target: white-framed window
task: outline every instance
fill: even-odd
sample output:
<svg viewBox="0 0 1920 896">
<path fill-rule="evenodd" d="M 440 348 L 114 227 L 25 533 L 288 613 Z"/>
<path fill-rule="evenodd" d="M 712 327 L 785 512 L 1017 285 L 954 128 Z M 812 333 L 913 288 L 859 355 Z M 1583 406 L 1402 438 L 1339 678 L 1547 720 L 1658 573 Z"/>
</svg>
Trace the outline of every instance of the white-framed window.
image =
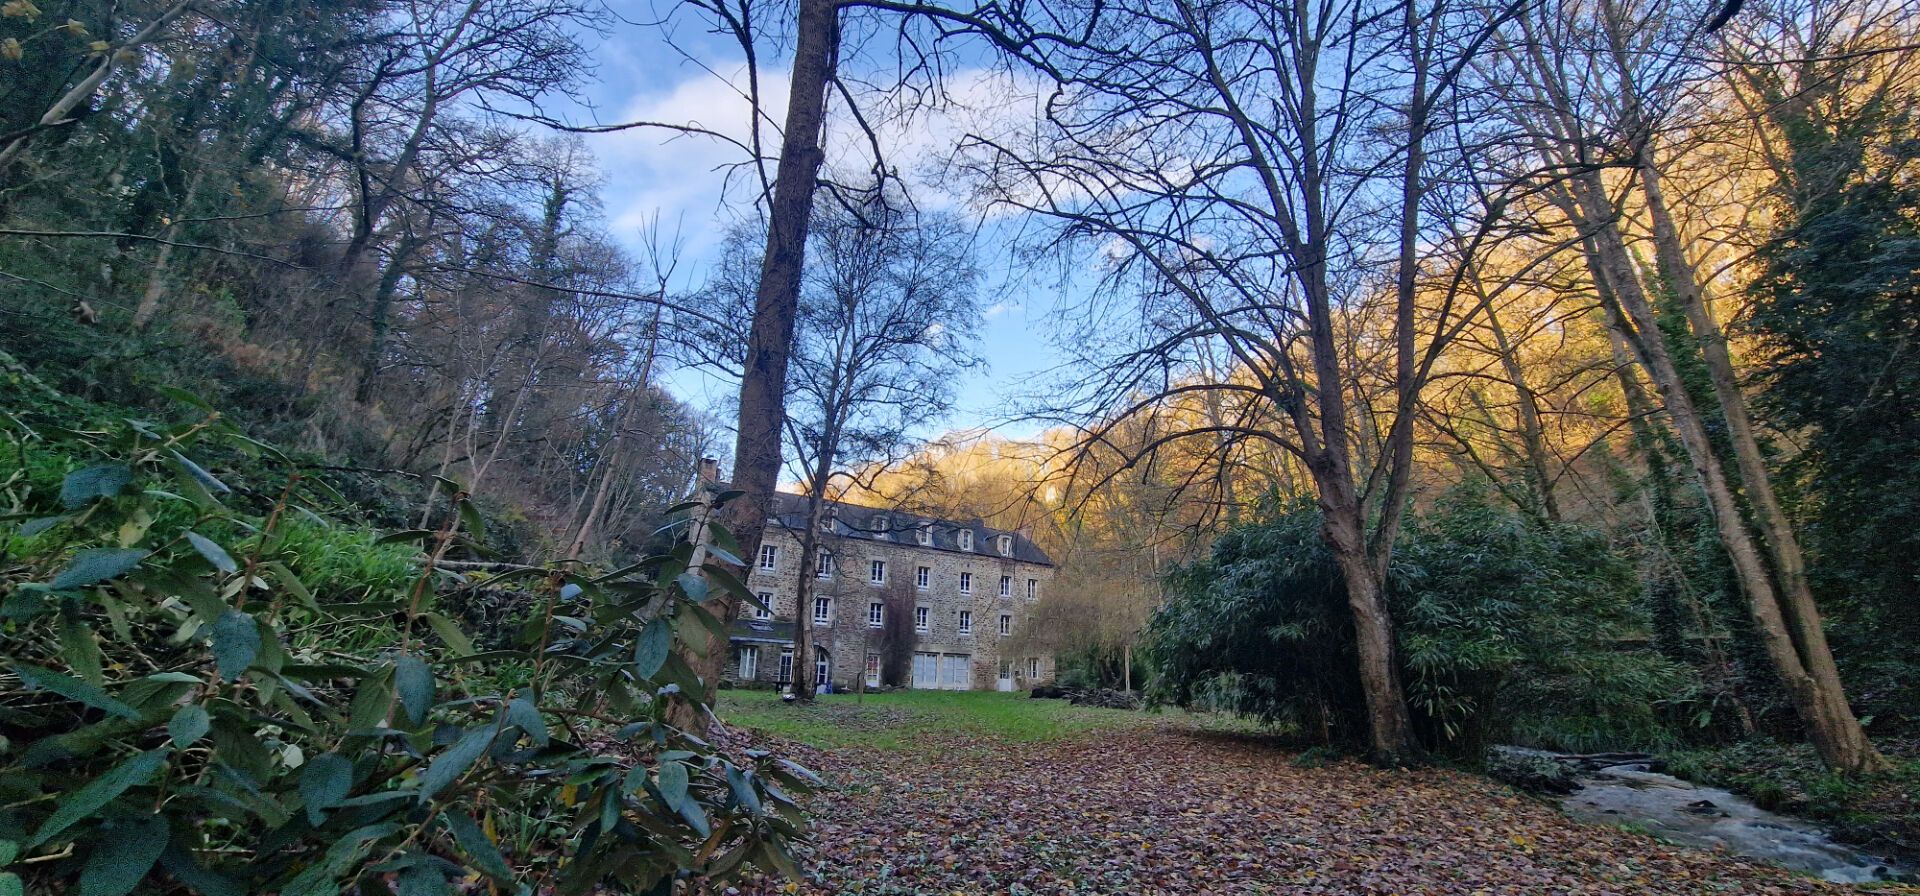
<svg viewBox="0 0 1920 896">
<path fill-rule="evenodd" d="M 925 606 L 918 606 L 915 610 L 915 628 L 917 632 L 925 633 L 929 631 L 930 609 Z"/>
<path fill-rule="evenodd" d="M 1002 659 L 999 665 L 999 678 L 1003 680 L 1010 680 L 1013 676 L 1013 667 L 1011 661 Z"/>
<path fill-rule="evenodd" d="M 875 584 L 884 584 L 886 580 L 887 563 L 883 560 L 872 560 L 870 563 L 870 583 Z"/>
<path fill-rule="evenodd" d="M 756 677 L 758 669 L 759 647 L 748 645 L 739 648 L 737 663 L 737 677 L 742 680 L 751 680 Z"/>
<path fill-rule="evenodd" d="M 884 622 L 884 604 L 880 602 L 870 602 L 869 606 L 868 623 L 871 628 L 879 628 L 883 626 Z"/>
<path fill-rule="evenodd" d="M 961 594 L 970 594 L 972 591 L 972 574 L 969 572 L 961 572 L 960 579 L 959 590 Z"/>
<path fill-rule="evenodd" d="M 923 590 L 930 587 L 930 582 L 931 568 L 927 566 L 919 566 L 916 570 L 916 587 Z"/>
<path fill-rule="evenodd" d="M 831 620 L 831 614 L 832 602 L 830 597 L 815 597 L 813 604 L 813 620 L 816 625 L 828 624 Z"/>
<path fill-rule="evenodd" d="M 1010 597 L 1012 590 L 1012 576 L 1002 575 L 999 580 L 999 596 L 1004 597 Z"/>
<path fill-rule="evenodd" d="M 970 635 L 972 631 L 972 612 L 964 609 L 959 612 L 959 634 L 964 635 Z"/>
<path fill-rule="evenodd" d="M 831 656 L 825 649 L 815 648 L 815 666 L 813 683 L 816 688 L 831 680 Z"/>
<path fill-rule="evenodd" d="M 772 571 L 777 569 L 779 549 L 777 545 L 763 544 L 759 550 L 759 568 L 763 570 Z"/>
<path fill-rule="evenodd" d="M 882 540 L 891 540 L 891 525 L 890 518 L 886 516 L 875 516 L 870 525 L 873 537 Z"/>
<path fill-rule="evenodd" d="M 770 592 L 763 591 L 756 594 L 764 606 L 757 606 L 752 608 L 753 618 L 757 620 L 767 620 L 773 618 L 774 595 Z"/>
<path fill-rule="evenodd" d="M 792 678 L 794 654 L 792 648 L 784 648 L 780 657 L 777 680 L 782 683 L 790 682 Z"/>
<path fill-rule="evenodd" d="M 915 539 L 918 544 L 922 546 L 931 546 L 933 542 L 933 535 L 931 523 L 922 523 L 916 527 Z"/>
<path fill-rule="evenodd" d="M 819 524 L 819 528 L 821 532 L 831 534 L 834 530 L 834 526 L 837 514 L 836 508 L 828 507 L 822 513 Z"/>
<path fill-rule="evenodd" d="M 973 531 L 970 529 L 960 529 L 957 535 L 959 549 L 963 551 L 972 551 L 974 548 Z"/>
<path fill-rule="evenodd" d="M 1030 680 L 1037 680 L 1040 676 L 1040 660 L 1036 657 L 1031 657 L 1027 659 L 1027 678 Z"/>
<path fill-rule="evenodd" d="M 1011 535 L 1003 534 L 996 537 L 998 553 L 1004 556 L 1011 556 L 1013 545 L 1013 539 Z"/>
<path fill-rule="evenodd" d="M 1037 600 L 1037 587 L 1038 583 L 1037 579 L 1030 578 L 1026 580 L 1026 599 L 1030 601 Z"/>
<path fill-rule="evenodd" d="M 999 614 L 998 633 L 1002 636 L 1007 636 L 1011 634 L 1012 618 L 1011 614 Z"/>
<path fill-rule="evenodd" d="M 834 569 L 834 558 L 832 552 L 823 548 L 817 552 L 816 567 L 816 578 L 828 578 L 832 576 Z"/>
<path fill-rule="evenodd" d="M 881 679 L 881 656 L 877 653 L 868 653 L 866 657 L 865 672 L 866 686 L 871 687 L 879 687 Z"/>
</svg>

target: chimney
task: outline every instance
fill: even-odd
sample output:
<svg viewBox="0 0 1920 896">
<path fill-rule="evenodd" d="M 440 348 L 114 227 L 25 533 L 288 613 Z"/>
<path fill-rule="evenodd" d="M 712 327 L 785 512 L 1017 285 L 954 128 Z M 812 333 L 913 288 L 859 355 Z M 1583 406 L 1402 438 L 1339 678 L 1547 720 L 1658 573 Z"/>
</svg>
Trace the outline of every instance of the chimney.
<svg viewBox="0 0 1920 896">
<path fill-rule="evenodd" d="M 699 462 L 698 473 L 698 482 L 703 485 L 711 485 L 718 482 L 718 467 L 717 460 L 712 457 L 702 457 Z"/>
</svg>

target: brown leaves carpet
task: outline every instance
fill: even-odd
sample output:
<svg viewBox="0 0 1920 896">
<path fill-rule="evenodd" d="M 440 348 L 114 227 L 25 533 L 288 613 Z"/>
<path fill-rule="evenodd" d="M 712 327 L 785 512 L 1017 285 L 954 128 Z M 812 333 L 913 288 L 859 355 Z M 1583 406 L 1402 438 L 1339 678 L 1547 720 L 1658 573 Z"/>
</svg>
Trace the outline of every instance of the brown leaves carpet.
<svg viewBox="0 0 1920 896">
<path fill-rule="evenodd" d="M 1484 779 L 1446 770 L 1389 772 L 1350 762 L 1298 768 L 1289 753 L 1265 743 L 1168 727 L 1093 732 L 1056 742 L 1018 743 L 975 736 L 929 734 L 917 749 L 786 747 L 836 785 L 815 798 L 816 826 L 805 882 L 760 881 L 735 891 L 746 894 L 1694 894 L 1859 893 L 1867 890 L 1825 884 L 1732 856 L 1666 845 L 1634 832 L 1576 824 L 1551 808 Z"/>
</svg>

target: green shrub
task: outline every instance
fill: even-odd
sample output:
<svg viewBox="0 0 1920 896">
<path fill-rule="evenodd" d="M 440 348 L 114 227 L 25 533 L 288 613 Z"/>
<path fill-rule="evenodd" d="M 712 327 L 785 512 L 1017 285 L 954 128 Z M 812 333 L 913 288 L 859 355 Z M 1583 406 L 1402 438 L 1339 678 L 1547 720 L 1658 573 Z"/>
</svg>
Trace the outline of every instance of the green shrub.
<svg viewBox="0 0 1920 896">
<path fill-rule="evenodd" d="M 507 892 L 583 893 L 607 883 L 629 892 L 666 892 L 681 874 L 727 879 L 748 867 L 793 873 L 788 847 L 804 821 L 791 796 L 808 788 L 811 774 L 760 752 L 733 759 L 674 727 L 674 712 L 692 710 L 699 683 L 673 646 L 687 626 L 719 627 L 698 604 L 709 586 L 740 588 L 685 541 L 623 573 L 599 576 L 576 567 L 520 570 L 488 584 L 524 588 L 540 608 L 502 649 L 479 653 L 437 601 L 441 586 L 468 582 L 437 565 L 482 530 L 486 521 L 452 482 L 453 506 L 436 528 L 381 537 L 321 519 L 301 471 L 202 407 L 182 424 L 130 422 L 114 431 L 6 428 L 6 446 L 25 460 L 10 483 L 0 577 L 0 889 L 116 895 L 172 887 L 209 895 L 276 892 L 287 896 L 386 891 L 388 874 L 405 894 L 453 893 L 452 881 L 475 876 Z M 279 471 L 280 483 L 226 481 L 195 459 L 219 455 L 216 444 L 258 456 L 257 469 Z"/>
<path fill-rule="evenodd" d="M 1463 491 L 1407 525 L 1388 579 L 1401 673 L 1418 731 L 1428 748 L 1475 759 L 1496 739 L 1561 748 L 1655 744 L 1667 740 L 1659 704 L 1689 691 L 1682 670 L 1648 651 L 1625 649 L 1620 637 L 1641 625 L 1633 610 L 1636 590 L 1631 568 L 1593 531 L 1524 518 Z M 1321 537 L 1318 513 L 1299 503 L 1222 535 L 1208 559 L 1173 574 L 1168 602 L 1153 616 L 1148 633 L 1157 672 L 1152 691 L 1161 701 L 1229 710 L 1291 725 L 1315 742 L 1352 747 L 1364 744 L 1364 714 L 1343 579 Z"/>
</svg>

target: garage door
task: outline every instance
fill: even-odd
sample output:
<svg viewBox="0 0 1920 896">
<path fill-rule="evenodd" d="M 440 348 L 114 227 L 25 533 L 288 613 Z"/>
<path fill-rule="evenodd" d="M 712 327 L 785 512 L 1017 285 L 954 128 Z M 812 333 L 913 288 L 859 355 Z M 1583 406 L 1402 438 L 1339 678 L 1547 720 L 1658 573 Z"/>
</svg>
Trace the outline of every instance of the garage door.
<svg viewBox="0 0 1920 896">
<path fill-rule="evenodd" d="M 941 671 L 941 688 L 953 690 L 967 690 L 970 686 L 970 655 L 945 654 L 940 657 Z"/>
<path fill-rule="evenodd" d="M 911 687 L 918 689 L 936 689 L 940 686 L 938 674 L 938 655 L 931 653 L 914 653 Z"/>
</svg>

